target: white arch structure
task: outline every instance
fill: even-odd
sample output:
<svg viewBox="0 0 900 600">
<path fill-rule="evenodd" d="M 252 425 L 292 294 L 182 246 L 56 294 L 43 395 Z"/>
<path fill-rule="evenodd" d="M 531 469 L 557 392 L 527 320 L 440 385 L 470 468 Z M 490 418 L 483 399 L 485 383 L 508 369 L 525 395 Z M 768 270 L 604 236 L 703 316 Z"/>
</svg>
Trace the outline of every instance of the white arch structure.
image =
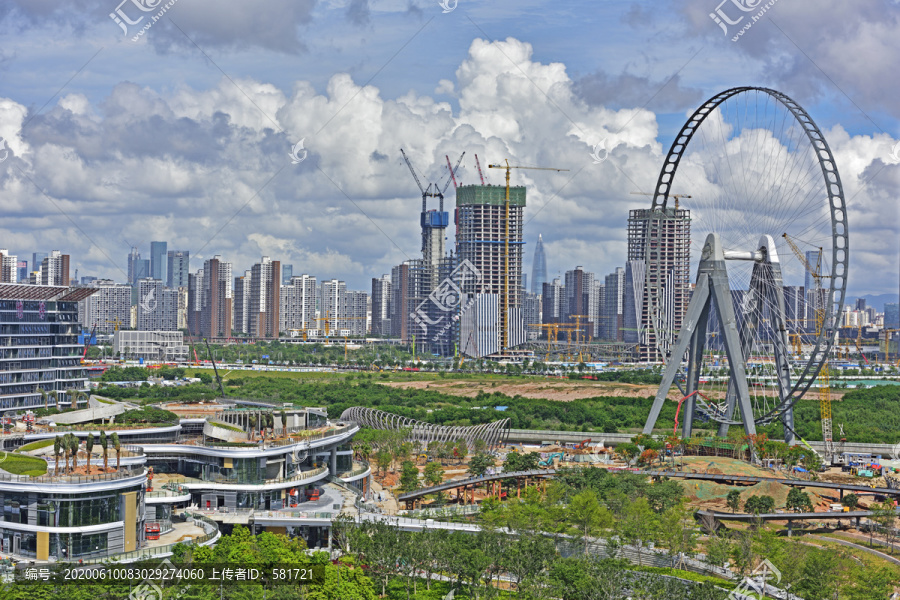
<svg viewBox="0 0 900 600">
<path fill-rule="evenodd" d="M 510 418 L 474 426 L 445 426 L 428 423 L 375 409 L 363 407 L 352 407 L 342 412 L 340 420 L 354 422 L 360 426 L 381 430 L 393 430 L 398 431 L 405 428 L 412 429 L 409 438 L 420 442 L 425 446 L 434 441 L 442 442 L 464 440 L 469 450 L 474 450 L 475 440 L 482 440 L 488 450 L 493 450 L 508 439 L 510 424 Z"/>
</svg>

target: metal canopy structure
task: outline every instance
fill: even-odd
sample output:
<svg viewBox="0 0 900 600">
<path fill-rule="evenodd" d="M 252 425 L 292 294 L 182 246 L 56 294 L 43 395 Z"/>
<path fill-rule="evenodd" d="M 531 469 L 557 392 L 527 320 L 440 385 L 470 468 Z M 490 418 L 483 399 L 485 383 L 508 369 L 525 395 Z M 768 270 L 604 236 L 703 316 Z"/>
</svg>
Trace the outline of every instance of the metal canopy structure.
<svg viewBox="0 0 900 600">
<path fill-rule="evenodd" d="M 379 430 L 390 430 L 397 431 L 407 428 L 412 429 L 408 438 L 421 442 L 425 447 L 432 442 L 453 442 L 462 440 L 466 443 L 469 450 L 474 450 L 476 440 L 482 440 L 489 451 L 506 442 L 509 434 L 510 418 L 485 424 L 473 426 L 442 426 L 424 422 L 375 409 L 360 407 L 351 407 L 341 414 L 340 420 L 354 422 L 361 426 Z"/>
<path fill-rule="evenodd" d="M 48 286 L 21 284 L 1 284 L 0 289 L 0 300 L 50 300 L 78 302 L 97 292 L 98 288 L 73 288 L 61 286 Z"/>
</svg>

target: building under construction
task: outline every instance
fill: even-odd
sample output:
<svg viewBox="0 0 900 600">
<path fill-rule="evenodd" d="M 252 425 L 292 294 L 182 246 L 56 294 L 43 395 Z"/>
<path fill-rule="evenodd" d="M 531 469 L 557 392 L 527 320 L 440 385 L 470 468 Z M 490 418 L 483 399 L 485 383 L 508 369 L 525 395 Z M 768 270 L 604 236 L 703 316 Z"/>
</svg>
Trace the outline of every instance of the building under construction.
<svg viewBox="0 0 900 600">
<path fill-rule="evenodd" d="M 461 290 L 471 301 L 471 306 L 460 318 L 459 346 L 461 352 L 469 356 L 484 356 L 497 353 L 521 344 L 525 341 L 523 314 L 522 262 L 524 246 L 523 235 L 523 215 L 526 203 L 526 191 L 524 186 L 510 187 L 508 226 L 506 212 L 506 187 L 487 185 L 466 185 L 456 189 L 456 243 L 458 264 L 470 263 L 479 276 L 464 278 Z"/>
<path fill-rule="evenodd" d="M 625 318 L 626 326 L 636 323 L 639 361 L 660 362 L 666 360 L 668 351 L 681 327 L 690 297 L 690 211 L 677 208 L 631 209 L 628 221 L 628 255 L 629 267 L 642 262 L 643 269 L 629 269 L 626 278 L 633 289 L 626 289 L 626 297 L 630 294 L 634 301 L 625 303 L 634 310 L 633 319 Z"/>
</svg>

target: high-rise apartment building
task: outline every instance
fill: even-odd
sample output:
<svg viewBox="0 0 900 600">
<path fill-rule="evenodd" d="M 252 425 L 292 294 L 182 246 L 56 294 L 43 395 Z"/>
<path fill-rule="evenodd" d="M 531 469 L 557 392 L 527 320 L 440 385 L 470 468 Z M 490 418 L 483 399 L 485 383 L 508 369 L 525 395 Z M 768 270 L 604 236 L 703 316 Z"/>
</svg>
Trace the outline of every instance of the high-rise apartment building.
<svg viewBox="0 0 900 600">
<path fill-rule="evenodd" d="M 604 288 L 604 303 L 601 315 L 601 339 L 613 341 L 624 341 L 624 311 L 625 289 L 625 268 L 616 268 L 614 272 L 606 276 Z"/>
<path fill-rule="evenodd" d="M 524 299 L 523 311 L 526 328 L 526 340 L 531 341 L 538 339 L 541 333 L 541 328 L 532 326 L 542 324 L 542 296 L 538 294 L 526 293 Z"/>
<path fill-rule="evenodd" d="M 632 286 L 641 286 L 640 320 L 637 327 L 640 331 L 639 356 L 640 361 L 659 362 L 665 361 L 682 324 L 690 296 L 690 210 L 668 208 L 630 210 L 628 222 L 628 261 L 643 261 L 645 265 L 645 280 L 641 282 L 632 277 Z"/>
<path fill-rule="evenodd" d="M 22 260 L 17 262 L 17 279 L 19 282 L 26 283 L 28 280 L 29 275 L 28 268 L 28 262 L 26 261 Z"/>
<path fill-rule="evenodd" d="M 321 296 L 320 307 L 320 317 L 322 324 L 322 329 L 326 329 L 325 324 L 326 322 L 329 333 L 339 330 L 338 320 L 341 315 L 342 296 L 346 293 L 346 282 L 335 279 L 322 281 L 320 289 Z"/>
<path fill-rule="evenodd" d="M 0 283 L 17 283 L 18 277 L 18 259 L 16 255 L 11 255 L 7 249 L 0 249 Z"/>
<path fill-rule="evenodd" d="M 249 318 L 251 285 L 252 274 L 250 270 L 246 270 L 243 275 L 234 279 L 233 294 L 233 329 L 236 333 L 245 334 L 250 334 Z"/>
<path fill-rule="evenodd" d="M 385 274 L 380 278 L 372 278 L 371 305 L 371 333 L 374 335 L 384 335 L 386 336 L 391 334 L 391 279 L 389 275 Z"/>
<path fill-rule="evenodd" d="M 150 278 L 145 278 L 138 281 L 138 296 L 136 329 L 140 331 L 173 331 L 177 330 L 179 298 L 179 293 L 177 289 L 166 288 L 161 280 Z"/>
<path fill-rule="evenodd" d="M 60 250 L 54 250 L 41 261 L 38 285 L 65 286 L 70 286 L 69 272 L 70 256 L 66 254 L 61 254 Z"/>
<path fill-rule="evenodd" d="M 50 253 L 42 252 L 33 252 L 32 255 L 32 262 L 31 260 L 32 272 L 38 272 L 42 263 L 43 259 L 48 257 Z"/>
<path fill-rule="evenodd" d="M 187 288 L 189 284 L 189 272 L 190 266 L 189 251 L 176 251 L 167 251 L 166 286 L 172 288 Z"/>
<path fill-rule="evenodd" d="M 548 324 L 564 322 L 566 313 L 565 297 L 565 289 L 559 278 L 555 278 L 553 281 L 544 283 L 542 293 L 542 323 Z"/>
<path fill-rule="evenodd" d="M 581 266 L 577 266 L 575 270 L 567 271 L 565 275 L 565 291 L 566 305 L 565 319 L 568 324 L 580 324 L 581 330 L 577 339 L 585 340 L 592 336 L 594 331 L 594 325 L 597 320 L 597 305 L 595 293 L 594 274 L 586 271 Z"/>
<path fill-rule="evenodd" d="M 363 291 L 354 291 L 346 291 L 341 295 L 339 317 L 337 323 L 337 328 L 339 332 L 347 332 L 350 336 L 359 337 L 365 336 L 367 332 L 368 308 L 368 294 Z"/>
<path fill-rule="evenodd" d="M 161 281 L 163 285 L 166 285 L 168 280 L 167 275 L 167 242 L 161 241 L 156 241 L 150 243 L 150 264 L 149 277 Z"/>
<path fill-rule="evenodd" d="M 539 234 L 538 240 L 535 249 L 533 260 L 532 272 L 531 291 L 532 294 L 541 295 L 543 292 L 543 284 L 547 282 L 547 274 L 546 257 L 541 235 Z"/>
<path fill-rule="evenodd" d="M 409 341 L 411 335 L 410 331 L 409 280 L 410 260 L 392 268 L 391 279 L 391 336 L 399 338 L 405 343 Z"/>
<path fill-rule="evenodd" d="M 524 341 L 524 322 L 522 312 L 522 301 L 523 215 L 526 202 L 526 187 L 511 187 L 509 191 L 509 213 L 507 222 L 505 203 L 505 188 L 498 186 L 469 185 L 458 187 L 456 194 L 457 225 L 456 250 L 457 265 L 467 261 L 472 264 L 479 274 L 479 278 L 466 278 L 462 292 L 470 295 L 479 294 L 497 295 L 499 324 L 493 328 L 499 336 L 498 347 L 500 351 L 514 347 Z M 493 318 L 487 304 L 479 320 Z M 482 344 L 480 348 L 493 347 L 493 344 Z"/>
<path fill-rule="evenodd" d="M 117 328 L 122 329 L 130 327 L 130 318 L 132 290 L 130 285 L 117 283 L 113 280 L 99 279 L 90 283 L 88 287 L 95 288 L 95 293 L 85 299 L 80 313 L 84 316 L 81 323 L 84 328 L 91 329 L 96 325 L 98 333 L 114 333 Z"/>
<path fill-rule="evenodd" d="M 306 274 L 292 277 L 289 283 L 281 287 L 281 323 L 280 330 L 286 333 L 292 330 L 297 332 L 317 329 L 316 314 L 316 278 Z"/>
<path fill-rule="evenodd" d="M 217 255 L 205 261 L 203 268 L 189 279 L 189 329 L 193 335 L 208 338 L 230 337 L 232 329 L 233 294 L 232 268 L 230 263 L 222 261 L 221 256 Z"/>
<path fill-rule="evenodd" d="M 260 263 L 254 264 L 251 270 L 249 306 L 248 320 L 250 336 L 260 338 L 277 338 L 279 334 L 280 319 L 281 281 L 280 261 L 273 261 L 267 256 L 263 256 Z"/>
</svg>

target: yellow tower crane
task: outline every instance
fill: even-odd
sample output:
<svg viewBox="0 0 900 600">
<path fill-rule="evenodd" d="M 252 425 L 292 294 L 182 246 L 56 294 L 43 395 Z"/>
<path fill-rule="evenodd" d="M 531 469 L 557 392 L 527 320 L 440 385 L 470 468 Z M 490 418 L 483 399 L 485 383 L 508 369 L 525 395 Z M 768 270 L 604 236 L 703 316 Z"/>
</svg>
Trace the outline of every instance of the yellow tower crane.
<svg viewBox="0 0 900 600">
<path fill-rule="evenodd" d="M 830 277 L 821 274 L 822 262 L 822 247 L 818 248 L 817 258 L 815 267 L 812 266 L 798 246 L 785 232 L 783 237 L 793 252 L 809 274 L 813 277 L 815 284 L 815 332 L 817 339 L 820 335 L 824 325 L 825 309 L 825 302 L 821 296 L 822 288 L 822 280 Z M 831 454 L 833 446 L 832 419 L 830 387 L 829 359 L 826 353 L 824 357 L 824 362 L 819 374 L 820 389 L 819 394 L 823 436 L 827 454 Z"/>
<path fill-rule="evenodd" d="M 505 165 L 497 164 L 488 164 L 489 168 L 505 169 L 506 173 L 504 232 L 504 247 L 503 286 L 501 301 L 501 351 L 508 349 L 508 320 L 509 298 L 509 225 L 510 203 L 510 169 L 550 170 L 559 172 L 568 171 L 568 169 L 510 165 L 507 159 Z"/>
</svg>

